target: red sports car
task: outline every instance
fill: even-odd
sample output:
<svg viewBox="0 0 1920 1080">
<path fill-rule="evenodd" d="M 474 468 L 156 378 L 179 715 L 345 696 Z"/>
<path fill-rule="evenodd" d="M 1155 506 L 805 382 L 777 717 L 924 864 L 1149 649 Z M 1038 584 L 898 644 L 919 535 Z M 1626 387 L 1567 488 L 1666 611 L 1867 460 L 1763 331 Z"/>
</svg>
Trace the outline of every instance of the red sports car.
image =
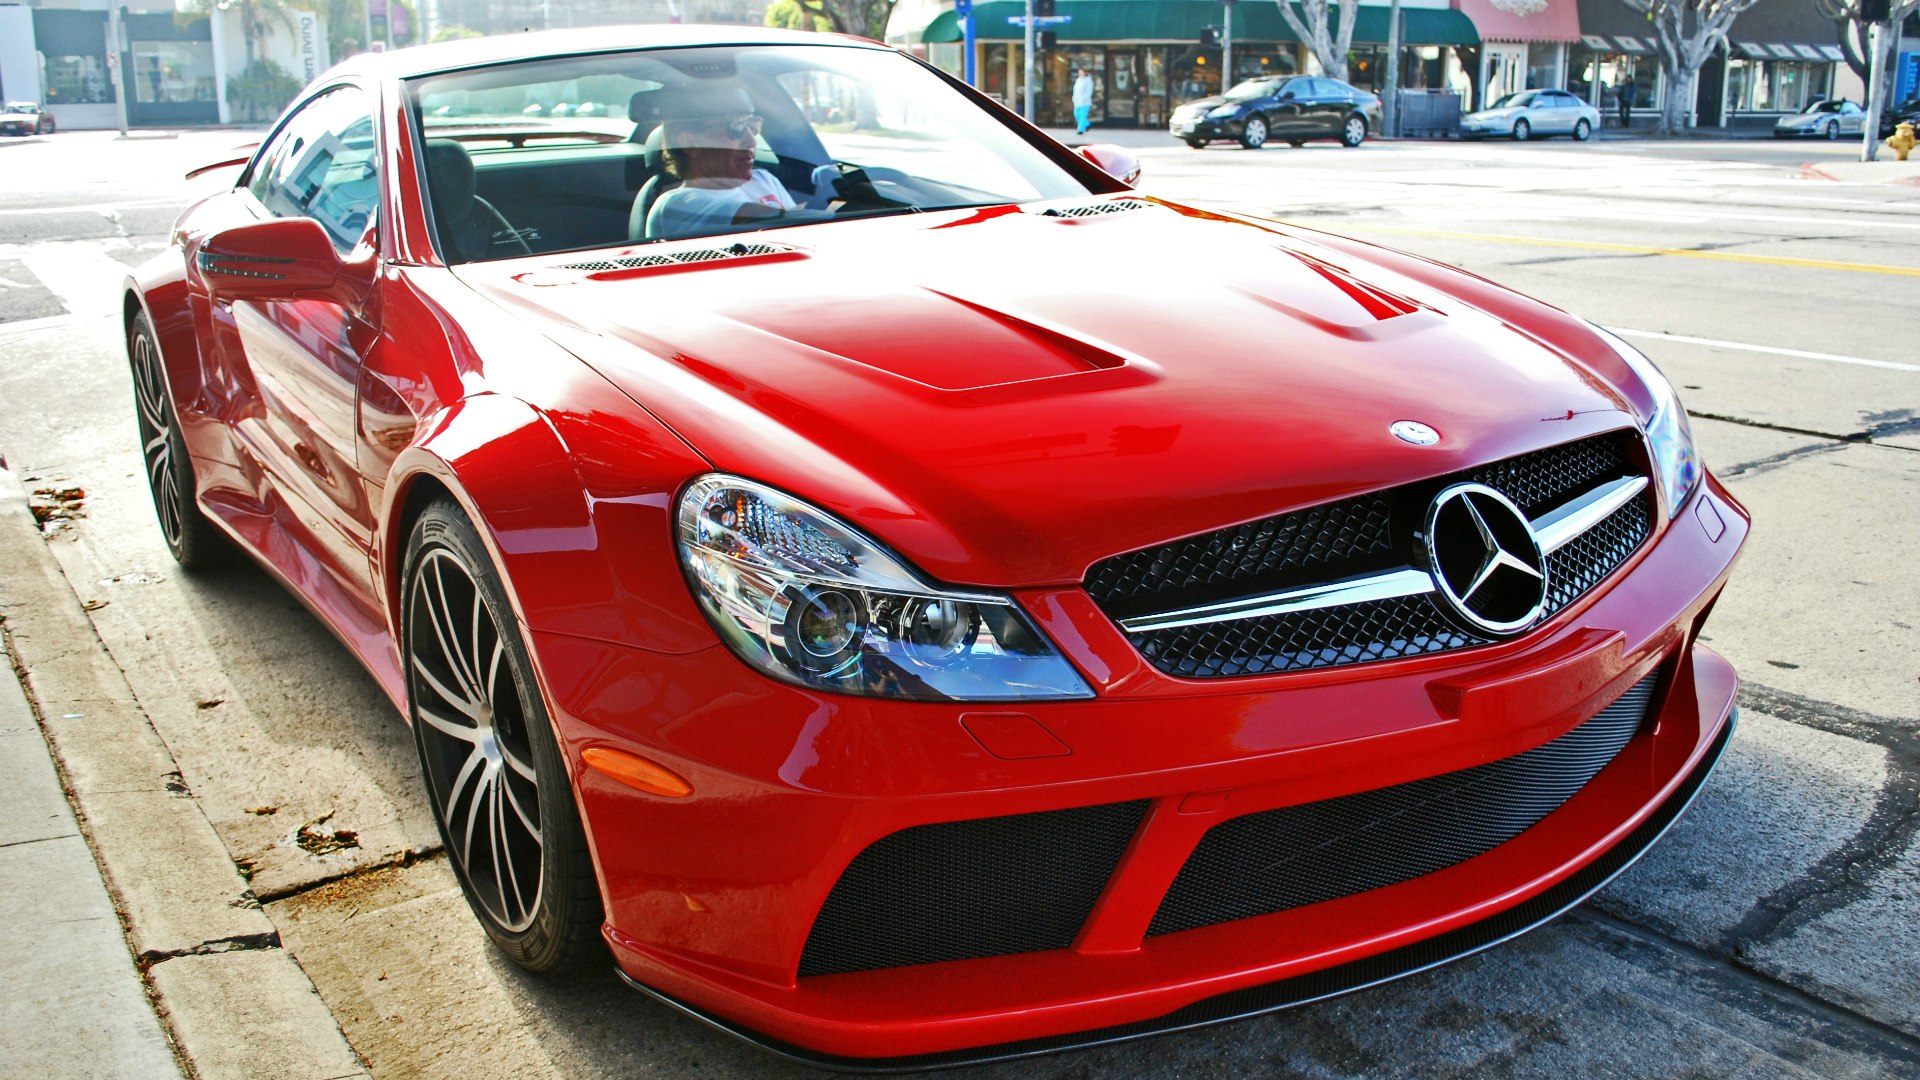
<svg viewBox="0 0 1920 1080">
<path fill-rule="evenodd" d="M 877 1069 L 1016 1056 L 1228 1020 L 1356 989 L 1490 946 L 1577 904 L 1651 845 L 1691 800 L 1730 738 L 1735 672 L 1696 639 L 1748 531 L 1747 515 L 1701 467 L 1673 388 L 1633 347 L 1590 323 L 1448 267 L 1341 237 L 1138 195 L 1123 151 L 1068 150 L 939 70 L 865 40 L 773 31 L 679 26 L 478 39 L 355 59 L 313 84 L 224 190 L 185 213 L 170 251 L 128 281 L 124 317 L 148 470 L 167 543 L 189 569 L 239 548 L 276 574 L 349 644 L 412 725 L 448 854 L 480 923 L 512 958 L 537 972 L 612 959 L 632 985 L 727 1030 L 812 1062 Z"/>
</svg>

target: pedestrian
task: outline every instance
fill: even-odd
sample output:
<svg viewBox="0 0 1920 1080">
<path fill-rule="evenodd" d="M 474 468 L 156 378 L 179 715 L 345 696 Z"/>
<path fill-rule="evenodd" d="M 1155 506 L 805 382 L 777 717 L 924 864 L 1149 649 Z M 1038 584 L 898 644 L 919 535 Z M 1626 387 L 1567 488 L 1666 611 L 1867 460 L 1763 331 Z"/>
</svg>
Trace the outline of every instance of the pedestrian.
<svg viewBox="0 0 1920 1080">
<path fill-rule="evenodd" d="M 1630 74 L 1617 90 L 1617 101 L 1620 126 L 1624 128 L 1630 127 L 1630 116 L 1632 107 L 1635 103 L 1636 87 L 1633 78 Z"/>
<path fill-rule="evenodd" d="M 1072 88 L 1072 101 L 1075 120 L 1078 134 L 1084 135 L 1089 128 L 1094 95 L 1094 82 L 1088 70 L 1083 66 L 1075 68 L 1075 78 Z"/>
</svg>

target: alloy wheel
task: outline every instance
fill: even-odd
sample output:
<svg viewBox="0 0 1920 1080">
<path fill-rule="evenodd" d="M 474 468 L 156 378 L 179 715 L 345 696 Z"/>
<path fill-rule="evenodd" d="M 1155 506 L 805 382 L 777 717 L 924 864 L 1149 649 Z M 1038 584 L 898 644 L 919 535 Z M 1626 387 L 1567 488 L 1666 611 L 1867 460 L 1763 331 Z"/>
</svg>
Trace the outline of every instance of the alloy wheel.
<svg viewBox="0 0 1920 1080">
<path fill-rule="evenodd" d="M 174 461 L 174 436 L 171 410 L 157 350 L 148 334 L 139 331 L 132 339 L 131 346 L 138 424 L 144 463 L 159 521 L 170 549 L 180 550 L 187 510 Z"/>
<path fill-rule="evenodd" d="M 1824 134 L 1828 140 L 1837 140 L 1839 133 L 1839 127 L 1837 122 L 1831 120 L 1825 125 Z"/>
<path fill-rule="evenodd" d="M 1343 132 L 1342 143 L 1349 148 L 1359 146 L 1365 139 L 1367 130 L 1365 121 L 1357 116 L 1352 116 L 1347 119 Z"/>
<path fill-rule="evenodd" d="M 1591 127 L 1589 123 L 1585 118 L 1578 120 L 1573 131 L 1573 136 L 1576 141 L 1587 141 L 1591 135 Z"/>
<path fill-rule="evenodd" d="M 417 734 L 428 783 L 449 850 L 476 904 L 506 932 L 519 933 L 531 927 L 540 910 L 543 884 L 539 791 L 523 696 L 496 621 L 465 563 L 447 548 L 436 547 L 422 555 L 410 580 L 407 629 L 408 673 Z"/>
<path fill-rule="evenodd" d="M 1241 141 L 1243 146 L 1248 149 L 1259 149 L 1266 143 L 1268 132 L 1268 126 L 1264 118 L 1257 115 L 1248 118 L 1244 126 Z"/>
<path fill-rule="evenodd" d="M 1531 130 L 1529 122 L 1524 119 L 1516 120 L 1513 127 L 1512 136 L 1515 141 L 1527 141 L 1530 137 Z"/>
</svg>

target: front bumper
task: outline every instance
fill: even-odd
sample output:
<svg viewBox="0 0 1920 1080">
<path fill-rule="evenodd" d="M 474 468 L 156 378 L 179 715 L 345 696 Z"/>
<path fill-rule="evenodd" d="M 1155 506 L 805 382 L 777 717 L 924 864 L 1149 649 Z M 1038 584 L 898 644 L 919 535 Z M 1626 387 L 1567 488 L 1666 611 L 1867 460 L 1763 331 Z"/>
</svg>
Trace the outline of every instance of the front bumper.
<svg viewBox="0 0 1920 1080">
<path fill-rule="evenodd" d="M 1627 865 L 1681 811 L 1725 745 L 1736 681 L 1729 664 L 1693 641 L 1748 530 L 1739 508 L 1710 477 L 1683 510 L 1607 584 L 1523 639 L 1447 654 L 1304 673 L 1196 683 L 1155 673 L 1078 589 L 1023 593 L 1021 601 L 1101 692 L 1094 701 L 1007 708 L 884 702 L 815 694 L 754 677 L 723 648 L 666 658 L 579 639 L 535 634 L 535 649 L 573 769 L 608 908 L 606 935 L 624 976 L 677 1006 L 785 1053 L 842 1067 L 900 1068 L 1048 1051 L 1234 1018 L 1357 988 L 1487 946 L 1563 910 Z M 1649 674 L 1660 682 L 1645 724 L 1584 788 L 1520 835 L 1472 858 L 1408 881 L 1301 907 L 1164 934 L 1145 933 L 1169 885 L 1210 828 L 1250 814 L 1380 789 L 1511 757 L 1558 738 Z M 1070 947 L 832 974 L 799 975 L 814 920 L 849 864 L 877 841 L 916 827 L 1131 801 L 1145 803 L 1143 819 Z M 622 787 L 577 764 L 589 745 L 625 746 L 676 769 L 695 786 L 693 798 L 664 801 Z M 1045 738 L 983 739 L 983 717 Z"/>
<path fill-rule="evenodd" d="M 1238 139 L 1243 131 L 1243 121 L 1239 119 L 1212 119 L 1204 118 L 1196 120 L 1186 120 L 1176 119 L 1169 122 L 1168 132 L 1179 139 Z"/>
</svg>

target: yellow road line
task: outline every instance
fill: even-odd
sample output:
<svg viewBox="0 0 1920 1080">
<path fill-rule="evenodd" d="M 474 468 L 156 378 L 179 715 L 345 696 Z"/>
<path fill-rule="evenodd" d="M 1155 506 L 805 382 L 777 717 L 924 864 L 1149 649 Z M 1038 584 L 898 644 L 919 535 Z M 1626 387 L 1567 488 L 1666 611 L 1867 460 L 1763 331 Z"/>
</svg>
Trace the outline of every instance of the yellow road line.
<svg viewBox="0 0 1920 1080">
<path fill-rule="evenodd" d="M 1660 247 L 1606 242 L 1422 229 L 1354 222 L 1341 222 L 1337 227 L 1343 231 L 1372 231 L 1403 235 L 1580 249 L 1629 254 L 1658 255 L 1711 260 L 1890 275 L 1920 277 L 1920 267 L 1905 267 L 1837 261 Z"/>
</svg>

